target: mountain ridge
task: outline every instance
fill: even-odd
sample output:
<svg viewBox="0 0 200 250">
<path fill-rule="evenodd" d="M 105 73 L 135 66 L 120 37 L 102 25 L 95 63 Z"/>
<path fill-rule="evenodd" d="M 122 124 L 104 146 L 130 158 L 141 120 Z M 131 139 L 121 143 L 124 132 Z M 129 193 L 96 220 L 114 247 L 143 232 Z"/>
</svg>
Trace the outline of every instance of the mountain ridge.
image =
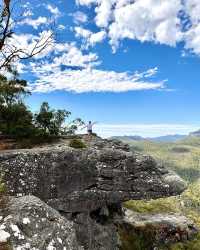
<svg viewBox="0 0 200 250">
<path fill-rule="evenodd" d="M 155 137 L 144 137 L 136 135 L 130 136 L 132 135 L 128 136 L 115 136 L 111 137 L 111 139 L 128 140 L 142 141 L 144 140 L 156 142 L 175 142 L 179 140 L 185 139 L 188 135 L 176 134 L 170 135 L 170 134 L 168 135 L 161 136 Z"/>
</svg>

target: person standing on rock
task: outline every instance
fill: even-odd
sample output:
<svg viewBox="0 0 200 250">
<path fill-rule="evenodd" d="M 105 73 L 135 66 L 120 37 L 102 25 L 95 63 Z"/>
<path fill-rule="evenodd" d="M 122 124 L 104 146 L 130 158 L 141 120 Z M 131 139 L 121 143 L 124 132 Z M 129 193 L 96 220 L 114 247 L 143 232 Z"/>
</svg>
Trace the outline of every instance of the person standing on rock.
<svg viewBox="0 0 200 250">
<path fill-rule="evenodd" d="M 93 133 L 93 128 L 94 124 L 98 123 L 97 122 L 93 122 L 93 124 L 90 120 L 88 123 L 84 128 L 87 128 L 87 131 L 88 135 L 92 135 Z"/>
</svg>

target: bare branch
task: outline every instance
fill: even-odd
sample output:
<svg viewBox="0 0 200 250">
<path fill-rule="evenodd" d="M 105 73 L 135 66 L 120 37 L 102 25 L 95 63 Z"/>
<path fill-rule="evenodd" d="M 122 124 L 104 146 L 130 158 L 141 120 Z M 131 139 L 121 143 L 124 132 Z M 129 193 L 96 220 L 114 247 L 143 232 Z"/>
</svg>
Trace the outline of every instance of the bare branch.
<svg viewBox="0 0 200 250">
<path fill-rule="evenodd" d="M 14 34 L 16 34 L 12 31 L 12 27 L 14 27 L 17 22 L 15 20 L 13 25 L 13 20 L 12 15 L 14 10 L 12 9 L 11 8 L 11 0 L 4 0 L 4 5 L 0 11 L 1 16 L 0 19 L 0 70 L 5 69 L 10 69 L 13 62 L 15 62 L 18 60 L 26 60 L 31 58 L 41 53 L 50 46 L 52 46 L 54 41 L 54 33 L 52 30 L 47 32 L 43 34 L 40 38 L 34 37 L 31 44 L 25 48 L 22 46 L 17 46 L 15 45 L 15 41 L 16 40 L 12 39 Z"/>
<path fill-rule="evenodd" d="M 8 0 L 4 0 L 5 6 L 3 8 L 1 16 L 2 15 L 1 25 L 3 25 L 4 18 L 4 16 L 6 20 L 5 21 L 5 27 L 3 27 L 2 36 L 0 39 L 0 51 L 1 51 L 10 32 L 9 29 L 11 16 L 10 7 L 10 1 Z"/>
</svg>

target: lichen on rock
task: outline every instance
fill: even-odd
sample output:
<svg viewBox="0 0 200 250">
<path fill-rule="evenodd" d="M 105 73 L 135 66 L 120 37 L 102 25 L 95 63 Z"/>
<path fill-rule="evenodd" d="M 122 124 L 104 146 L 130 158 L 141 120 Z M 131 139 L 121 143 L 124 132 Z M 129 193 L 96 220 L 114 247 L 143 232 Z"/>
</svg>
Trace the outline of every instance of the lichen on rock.
<svg viewBox="0 0 200 250">
<path fill-rule="evenodd" d="M 166 169 L 149 156 L 144 156 L 131 152 L 128 146 L 116 140 L 104 140 L 98 137 L 92 138 L 92 141 L 84 137 L 82 139 L 87 146 L 85 149 L 74 149 L 69 147 L 63 142 L 59 144 L 47 146 L 43 148 L 36 148 L 27 150 L 9 151 L 2 152 L 0 155 L 0 171 L 4 172 L 4 180 L 7 186 L 7 191 L 9 195 L 21 197 L 28 195 L 32 195 L 36 196 L 56 210 L 66 218 L 73 222 L 79 245 L 88 250 L 115 250 L 119 249 L 120 241 L 119 243 L 116 223 L 123 217 L 121 206 L 122 202 L 132 199 L 149 199 L 153 198 L 166 197 L 179 194 L 186 188 L 185 182 L 174 173 Z M 28 217 L 25 213 L 21 221 L 23 227 L 29 227 L 32 223 L 33 218 Z M 61 240 L 53 240 L 58 243 Z"/>
<path fill-rule="evenodd" d="M 6 211 L 0 211 L 3 216 L 0 222 L 0 243 L 9 242 L 13 249 L 19 249 L 23 250 L 27 249 L 36 250 L 49 249 L 64 250 L 62 249 L 71 250 L 81 250 L 82 248 L 78 245 L 75 232 L 73 225 L 73 222 L 68 221 L 67 219 L 62 216 L 55 210 L 47 205 L 36 197 L 32 196 L 26 196 L 18 198 L 10 198 Z"/>
</svg>

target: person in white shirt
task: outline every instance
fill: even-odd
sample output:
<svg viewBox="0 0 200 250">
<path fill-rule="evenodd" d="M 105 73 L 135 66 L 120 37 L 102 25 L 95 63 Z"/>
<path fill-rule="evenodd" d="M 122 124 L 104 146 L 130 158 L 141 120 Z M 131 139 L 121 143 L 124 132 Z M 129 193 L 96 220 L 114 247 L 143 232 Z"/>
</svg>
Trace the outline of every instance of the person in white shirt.
<svg viewBox="0 0 200 250">
<path fill-rule="evenodd" d="M 97 123 L 95 122 L 92 123 L 90 120 L 87 125 L 84 127 L 88 129 L 87 130 L 88 135 L 92 135 L 93 131 L 93 125 Z"/>
</svg>

